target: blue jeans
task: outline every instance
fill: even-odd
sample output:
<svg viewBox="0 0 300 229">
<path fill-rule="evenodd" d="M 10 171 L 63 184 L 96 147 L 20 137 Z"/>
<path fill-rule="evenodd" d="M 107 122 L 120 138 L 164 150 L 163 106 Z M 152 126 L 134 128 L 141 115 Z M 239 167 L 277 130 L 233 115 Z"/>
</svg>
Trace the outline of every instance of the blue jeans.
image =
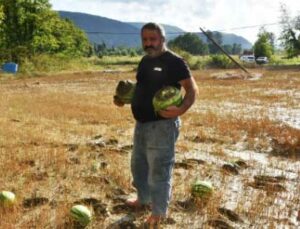
<svg viewBox="0 0 300 229">
<path fill-rule="evenodd" d="M 133 151 L 131 159 L 131 170 L 133 178 L 133 184 L 137 190 L 138 199 L 140 203 L 145 204 L 152 203 L 152 214 L 166 216 L 171 194 L 171 178 L 173 167 L 175 160 L 175 143 L 179 134 L 180 118 L 176 118 L 174 119 L 162 120 L 143 123 L 137 122 L 135 127 L 134 136 L 134 142 Z"/>
</svg>

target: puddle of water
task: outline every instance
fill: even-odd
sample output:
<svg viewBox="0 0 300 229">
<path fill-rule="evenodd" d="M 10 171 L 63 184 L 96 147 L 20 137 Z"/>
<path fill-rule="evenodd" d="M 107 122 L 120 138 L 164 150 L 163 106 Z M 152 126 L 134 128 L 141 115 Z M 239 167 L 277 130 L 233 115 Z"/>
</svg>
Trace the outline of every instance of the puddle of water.
<svg viewBox="0 0 300 229">
<path fill-rule="evenodd" d="M 222 111 L 222 116 L 231 115 L 234 113 L 245 118 L 258 118 L 255 115 L 259 114 L 268 116 L 269 119 L 282 122 L 296 129 L 300 129 L 300 108 L 286 108 L 279 104 L 277 104 L 274 106 L 267 107 L 257 104 L 256 105 L 252 104 L 247 105 L 247 104 L 234 103 L 230 102 L 225 102 L 217 104 L 214 102 L 205 101 L 205 108 L 202 103 L 201 106 L 195 106 L 194 110 L 199 113 L 216 112 L 214 113 L 220 114 L 220 111 Z"/>
<path fill-rule="evenodd" d="M 275 107 L 269 109 L 268 113 L 271 119 L 278 120 L 292 127 L 300 130 L 300 109 L 290 109 L 282 107 Z"/>
</svg>

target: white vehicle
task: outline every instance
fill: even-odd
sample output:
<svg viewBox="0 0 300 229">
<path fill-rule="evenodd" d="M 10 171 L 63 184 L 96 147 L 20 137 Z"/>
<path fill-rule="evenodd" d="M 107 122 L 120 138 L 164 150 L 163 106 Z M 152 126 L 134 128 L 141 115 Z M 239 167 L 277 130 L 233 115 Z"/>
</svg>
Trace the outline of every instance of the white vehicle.
<svg viewBox="0 0 300 229">
<path fill-rule="evenodd" d="M 240 60 L 244 62 L 251 63 L 255 63 L 255 56 L 253 55 L 244 55 L 240 57 Z"/>
<path fill-rule="evenodd" d="M 256 63 L 261 64 L 265 64 L 269 62 L 268 58 L 264 56 L 260 56 L 262 57 L 258 57 L 256 60 Z"/>
</svg>

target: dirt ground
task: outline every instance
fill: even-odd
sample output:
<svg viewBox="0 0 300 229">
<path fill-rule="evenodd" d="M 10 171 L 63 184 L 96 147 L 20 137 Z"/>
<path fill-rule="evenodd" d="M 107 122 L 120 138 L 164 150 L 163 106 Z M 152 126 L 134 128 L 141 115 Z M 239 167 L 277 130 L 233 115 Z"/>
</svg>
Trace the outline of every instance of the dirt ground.
<svg viewBox="0 0 300 229">
<path fill-rule="evenodd" d="M 85 228 L 140 228 L 150 209 L 136 213 L 124 205 L 124 200 L 136 193 L 131 184 L 131 179 L 129 163 L 132 144 L 132 137 L 134 122 L 129 105 L 119 108 L 113 105 L 112 98 L 118 81 L 122 79 L 134 79 L 135 72 L 106 71 L 64 74 L 34 78 L 15 79 L 11 77 L 0 77 L 0 189 L 15 192 L 17 199 L 16 205 L 8 208 L 0 207 L 0 228 L 79 228 L 69 217 L 70 208 L 78 202 L 90 208 L 94 216 L 93 221 Z M 300 228 L 300 221 L 300 70 L 252 70 L 254 75 L 259 76 L 252 79 L 237 77 L 242 73 L 210 70 L 192 72 L 200 89 L 195 105 L 181 118 L 183 123 L 176 151 L 176 162 L 173 174 L 173 193 L 168 218 L 162 223 L 161 228 Z M 191 184 L 197 179 L 211 182 L 214 188 L 213 195 L 207 200 L 191 198 Z"/>
</svg>

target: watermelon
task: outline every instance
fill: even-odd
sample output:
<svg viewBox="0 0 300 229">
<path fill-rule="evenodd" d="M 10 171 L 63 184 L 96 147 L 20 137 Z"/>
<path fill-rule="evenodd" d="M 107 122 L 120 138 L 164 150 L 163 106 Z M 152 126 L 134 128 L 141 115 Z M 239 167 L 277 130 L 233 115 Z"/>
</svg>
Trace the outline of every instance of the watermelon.
<svg viewBox="0 0 300 229">
<path fill-rule="evenodd" d="M 0 204 L 9 205 L 13 204 L 15 201 L 15 194 L 9 191 L 1 191 L 0 196 Z"/>
<path fill-rule="evenodd" d="M 95 172 L 96 172 L 100 169 L 101 165 L 99 162 L 95 161 L 93 161 L 91 168 L 92 171 Z"/>
<path fill-rule="evenodd" d="M 81 224 L 82 226 L 86 226 L 87 225 L 91 222 L 92 218 L 92 214 L 91 212 L 86 206 L 82 205 L 76 205 L 71 208 L 70 213 L 71 217 L 77 222 Z"/>
<path fill-rule="evenodd" d="M 205 198 L 211 196 L 213 192 L 213 187 L 211 183 L 207 181 L 203 181 L 197 180 L 196 182 L 192 184 L 192 195 L 196 197 Z"/>
<path fill-rule="evenodd" d="M 153 98 L 153 105 L 155 112 L 166 109 L 168 107 L 173 105 L 176 106 L 180 106 L 183 100 L 182 94 L 178 88 L 171 86 L 166 86 L 156 92 Z"/>
<path fill-rule="evenodd" d="M 137 84 L 129 80 L 120 80 L 116 88 L 116 95 L 114 96 L 118 97 L 116 98 L 125 104 L 130 104 L 132 100 L 135 91 L 136 85 Z"/>
</svg>

